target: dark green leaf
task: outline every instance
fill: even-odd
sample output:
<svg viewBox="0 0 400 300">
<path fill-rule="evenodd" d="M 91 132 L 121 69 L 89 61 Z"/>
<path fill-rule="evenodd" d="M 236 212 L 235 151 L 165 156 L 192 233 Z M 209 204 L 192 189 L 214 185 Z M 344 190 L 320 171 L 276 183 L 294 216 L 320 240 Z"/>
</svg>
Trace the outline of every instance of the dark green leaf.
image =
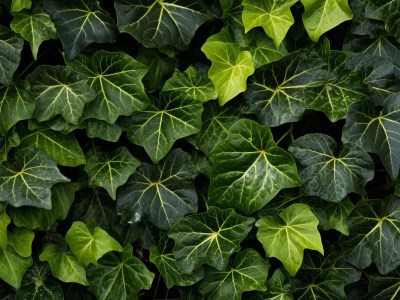
<svg viewBox="0 0 400 300">
<path fill-rule="evenodd" d="M 89 300 L 96 300 L 96 298 L 86 287 L 79 284 L 71 284 L 68 289 L 65 293 L 65 295 L 64 299 L 70 299 Z"/>
<path fill-rule="evenodd" d="M 122 129 L 117 123 L 113 124 L 110 124 L 105 121 L 98 120 L 94 119 L 88 119 L 85 124 L 86 126 L 86 133 L 89 138 L 96 138 L 96 137 L 106 141 L 113 142 L 117 142 L 119 139 L 122 133 Z"/>
<path fill-rule="evenodd" d="M 8 133 L 4 136 L 0 136 L 0 164 L 7 160 L 8 152 L 13 148 L 19 146 L 20 142 L 20 140 L 19 136 L 16 131 L 13 130 Z"/>
<path fill-rule="evenodd" d="M 349 235 L 349 229 L 347 223 L 347 219 L 354 206 L 350 200 L 347 198 L 338 203 L 329 203 L 326 205 L 327 223 L 327 229 L 335 229 L 345 235 Z"/>
<path fill-rule="evenodd" d="M 286 280 L 285 275 L 279 267 L 268 280 L 267 282 L 267 286 L 268 292 L 264 294 L 264 297 L 259 299 L 268 300 L 293 300 L 293 298 L 291 294 L 290 286 L 285 283 Z"/>
<path fill-rule="evenodd" d="M 25 228 L 16 227 L 12 232 L 13 233 L 8 233 L 8 244 L 13 248 L 16 253 L 22 257 L 30 257 L 32 254 L 32 243 L 34 239 L 35 235 L 35 233 Z"/>
<path fill-rule="evenodd" d="M 367 275 L 369 280 L 368 289 L 368 294 L 367 298 L 373 300 L 377 300 L 386 299 L 395 300 L 400 293 L 400 275 L 399 271 L 395 271 L 390 273 L 386 276 L 378 275 L 380 274 L 375 274 Z"/>
<path fill-rule="evenodd" d="M 16 289 L 20 287 L 22 279 L 24 275 L 27 270 L 33 263 L 32 259 L 31 257 L 25 258 L 20 256 L 16 253 L 10 248 L 6 250 L 0 249 L 0 278 L 10 285 Z"/>
<path fill-rule="evenodd" d="M 4 26 L 0 25 L 0 51 L 1 55 L 0 60 L 0 84 L 8 85 L 12 81 L 14 73 L 17 69 L 19 65 L 21 57 L 21 53 L 23 46 L 23 39 L 18 35 Z"/>
<path fill-rule="evenodd" d="M 152 222 L 147 221 L 143 221 L 138 223 L 129 224 L 127 228 L 125 238 L 125 242 L 131 243 L 135 242 L 141 247 L 145 249 L 149 249 L 151 245 L 156 245 L 159 238 L 158 234 L 160 233 L 156 226 L 151 223 Z"/>
<path fill-rule="evenodd" d="M 389 32 L 392 35 L 398 40 L 400 40 L 400 29 L 398 24 L 400 4 L 398 0 L 375 0 L 371 1 L 369 0 L 365 10 L 365 17 L 373 19 L 383 21 L 385 25 L 385 30 Z"/>
</svg>

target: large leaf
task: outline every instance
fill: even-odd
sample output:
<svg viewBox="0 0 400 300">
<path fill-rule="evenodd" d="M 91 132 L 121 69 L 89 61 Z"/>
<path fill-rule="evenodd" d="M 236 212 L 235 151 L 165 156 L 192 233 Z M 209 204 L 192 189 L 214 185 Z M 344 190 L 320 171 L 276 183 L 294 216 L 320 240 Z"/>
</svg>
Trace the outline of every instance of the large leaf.
<svg viewBox="0 0 400 300">
<path fill-rule="evenodd" d="M 321 238 L 317 228 L 319 222 L 317 218 L 306 204 L 296 203 L 281 211 L 278 216 L 265 216 L 256 221 L 256 226 L 259 227 L 257 234 L 257 238 L 263 245 L 268 257 L 276 257 L 281 261 L 291 276 L 295 276 L 301 265 L 303 260 L 303 255 L 304 249 L 309 249 L 318 251 L 324 255 L 324 250 L 322 245 Z"/>
<path fill-rule="evenodd" d="M 364 194 L 364 187 L 368 181 L 372 180 L 374 176 L 374 164 L 369 154 L 362 149 L 356 146 L 347 144 L 341 146 L 339 149 L 334 139 L 328 135 L 315 133 L 304 135 L 296 140 L 290 145 L 289 150 L 293 155 L 299 168 L 299 175 L 302 181 L 302 190 L 308 195 L 317 196 L 327 201 L 338 202 L 345 198 L 346 195 L 352 192 Z"/>
<path fill-rule="evenodd" d="M 246 90 L 246 81 L 249 76 L 254 73 L 254 68 L 250 52 L 246 51 L 242 51 L 239 45 L 234 43 L 228 28 L 226 26 L 221 32 L 208 38 L 201 49 L 212 63 L 208 73 L 209 78 L 211 79 L 218 93 L 218 97 L 220 105 L 223 105 L 240 93 Z"/>
<path fill-rule="evenodd" d="M 244 212 L 250 214 L 260 209 L 273 198 L 281 189 L 286 188 L 295 187 L 300 184 L 300 180 L 297 174 L 297 169 L 293 157 L 287 152 L 276 146 L 271 132 L 269 128 L 261 126 L 253 121 L 243 119 L 238 121 L 230 128 L 226 139 L 219 142 L 215 147 L 210 154 L 210 158 L 213 165 L 209 190 L 209 204 L 221 207 L 232 207 Z"/>
<path fill-rule="evenodd" d="M 144 216 L 148 216 L 151 222 L 160 228 L 166 230 L 188 213 L 192 213 L 197 212 L 197 195 L 193 185 L 193 181 L 197 174 L 195 167 L 192 163 L 189 154 L 179 149 L 171 151 L 166 158 L 156 165 L 152 165 L 144 163 L 122 188 L 119 190 L 117 202 L 117 211 L 121 214 L 123 222 L 135 223 L 141 220 Z"/>
<path fill-rule="evenodd" d="M 143 146 L 154 163 L 159 162 L 169 151 L 176 140 L 199 132 L 201 127 L 201 115 L 203 107 L 200 101 L 191 98 L 183 94 L 175 92 L 161 92 L 160 97 L 154 100 L 153 105 L 149 106 L 145 111 L 136 113 L 129 119 L 127 136 L 133 143 Z"/>
<path fill-rule="evenodd" d="M 95 95 L 93 91 L 88 85 L 88 79 L 73 72 L 70 68 L 61 66 L 48 66 L 42 65 L 34 70 L 28 77 L 31 86 L 31 90 L 37 101 L 34 116 L 39 122 L 46 121 L 59 114 L 68 122 L 77 125 L 81 116 L 85 105 L 94 99 Z"/>
<path fill-rule="evenodd" d="M 399 271 L 395 271 L 391 273 L 390 272 L 387 276 L 383 276 L 378 274 L 367 275 L 369 283 L 368 286 L 368 299 L 375 300 L 386 299 L 395 300 L 400 293 L 400 275 Z"/>
<path fill-rule="evenodd" d="M 150 272 L 144 264 L 139 259 L 132 255 L 132 246 L 128 243 L 124 249 L 123 253 L 119 257 L 113 254 L 108 254 L 101 259 L 97 268 L 93 266 L 89 267 L 88 272 L 88 276 L 90 284 L 90 290 L 96 295 L 97 299 L 104 300 L 120 299 L 122 300 L 133 299 L 138 299 L 138 292 L 142 289 L 150 289 L 154 277 L 154 273 Z"/>
<path fill-rule="evenodd" d="M 27 10 L 23 10 L 19 12 L 13 14 L 14 18 L 10 25 L 11 29 L 17 33 L 19 33 L 23 38 L 29 42 L 31 49 L 33 57 L 36 61 L 38 51 L 40 46 L 42 42 L 51 39 L 57 39 L 56 29 L 54 25 L 51 20 L 50 16 L 46 13 L 40 5 L 36 4 L 33 9 Z"/>
<path fill-rule="evenodd" d="M 17 227 L 11 232 L 13 233 L 8 233 L 8 241 L 9 245 L 13 248 L 16 253 L 22 257 L 30 257 L 32 254 L 32 245 L 35 235 L 35 233 L 26 228 L 23 228 Z"/>
<path fill-rule="evenodd" d="M 7 232 L 7 228 L 9 224 L 11 221 L 10 217 L 7 214 L 5 210 L 4 210 L 0 212 L 0 248 L 1 248 L 6 251 L 8 243 Z"/>
<path fill-rule="evenodd" d="M 258 252 L 252 249 L 246 249 L 238 254 L 225 271 L 219 271 L 213 268 L 207 267 L 206 272 L 206 277 L 201 282 L 199 286 L 199 291 L 209 299 L 227 299 L 238 300 L 242 299 L 242 293 L 246 291 L 250 291 L 254 290 L 265 291 L 268 272 L 270 266 L 268 262 L 264 260 Z"/>
<path fill-rule="evenodd" d="M 115 4 L 117 15 L 118 27 L 120 31 L 128 33 L 145 46 L 149 48 L 159 48 L 167 46 L 172 46 L 182 50 L 186 48 L 189 44 L 199 26 L 203 24 L 209 17 L 203 11 L 202 1 L 196 1 L 196 2 L 184 0 L 171 1 L 145 0 L 136 1 L 134 0 L 118 0 Z"/>
<path fill-rule="evenodd" d="M 383 107 L 377 109 L 375 104 L 371 101 L 364 100 L 351 105 L 349 111 L 343 131 L 342 138 L 343 142 L 347 142 L 352 143 L 360 147 L 369 152 L 378 154 L 390 176 L 393 180 L 398 177 L 400 165 L 400 138 L 399 134 L 400 130 L 400 93 L 389 96 L 386 99 Z"/>
<path fill-rule="evenodd" d="M 126 147 L 120 147 L 109 152 L 96 152 L 89 156 L 85 170 L 89 177 L 89 184 L 96 185 L 105 188 L 114 201 L 116 198 L 116 192 L 117 188 L 126 183 L 130 175 L 134 173 L 137 167 L 140 166 L 140 162 L 132 155 Z"/>
<path fill-rule="evenodd" d="M 400 199 L 392 195 L 382 200 L 361 200 L 352 211 L 349 216 L 348 223 L 350 229 L 350 233 L 349 237 L 345 238 L 342 244 L 347 248 L 349 252 L 347 258 L 348 261 L 360 269 L 364 269 L 374 262 L 381 274 L 387 274 L 398 267 L 400 264 L 400 237 L 399 233 L 400 221 Z"/>
<path fill-rule="evenodd" d="M 26 206 L 31 206 L 49 209 L 51 208 L 51 187 L 58 182 L 66 182 L 70 180 L 62 175 L 54 162 L 45 154 L 32 148 L 25 148 L 16 152 L 14 157 L 0 166 L 0 201 L 5 201 L 15 207 Z"/>
<path fill-rule="evenodd" d="M 24 275 L 27 270 L 33 263 L 32 257 L 25 258 L 20 256 L 16 253 L 10 248 L 6 250 L 0 249 L 0 278 L 10 285 L 16 289 L 20 287 L 22 279 Z"/>
<path fill-rule="evenodd" d="M 0 24 L 0 51 L 1 55 L 0 60 L 0 84 L 8 85 L 12 81 L 14 73 L 17 69 L 19 65 L 21 57 L 21 53 L 23 46 L 23 39 L 18 35 L 12 31 Z"/>
<path fill-rule="evenodd" d="M 68 58 L 72 59 L 84 48 L 88 45 L 93 42 L 97 43 L 114 42 L 117 34 L 117 29 L 113 18 L 104 10 L 100 8 L 98 1 L 92 0 L 77 0 L 61 1 L 43 0 L 44 8 L 50 15 L 56 27 L 58 35 L 63 45 L 63 48 Z"/>
<path fill-rule="evenodd" d="M 148 99 L 144 90 L 144 87 L 141 81 L 147 72 L 147 68 L 127 54 L 120 52 L 109 52 L 100 50 L 96 52 L 90 57 L 80 55 L 69 64 L 75 71 L 83 74 L 89 78 L 88 83 L 96 93 L 95 99 L 84 108 L 83 119 L 92 118 L 100 120 L 104 120 L 111 124 L 115 122 L 120 115 L 128 116 L 137 111 L 143 110 L 148 104 Z"/>
<path fill-rule="evenodd" d="M 254 219 L 246 217 L 236 214 L 233 209 L 220 209 L 212 206 L 204 213 L 194 214 L 183 218 L 174 225 L 169 231 L 168 236 L 176 242 L 173 250 L 179 272 L 190 274 L 195 269 L 203 264 L 207 264 L 221 271 L 225 269 L 231 254 L 240 250 L 240 242 L 246 237 L 252 226 Z"/>
<path fill-rule="evenodd" d="M 8 153 L 12 148 L 16 147 L 20 144 L 20 140 L 19 136 L 16 131 L 12 130 L 4 136 L 0 136 L 0 164 L 7 160 Z"/>
</svg>

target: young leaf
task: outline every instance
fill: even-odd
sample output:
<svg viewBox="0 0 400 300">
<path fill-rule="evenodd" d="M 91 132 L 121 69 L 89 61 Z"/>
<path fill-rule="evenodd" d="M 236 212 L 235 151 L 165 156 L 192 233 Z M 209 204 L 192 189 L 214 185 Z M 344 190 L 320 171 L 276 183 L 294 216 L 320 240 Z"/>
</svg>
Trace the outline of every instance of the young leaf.
<svg viewBox="0 0 400 300">
<path fill-rule="evenodd" d="M 16 289 L 20 287 L 22 279 L 24 275 L 27 270 L 33 263 L 33 261 L 31 257 L 24 258 L 15 253 L 11 248 L 4 250 L 0 246 L 0 278 L 10 285 Z"/>
<path fill-rule="evenodd" d="M 267 203 L 276 196 L 279 191 L 284 188 L 296 187 L 300 184 L 300 180 L 297 174 L 297 169 L 293 157 L 287 152 L 275 145 L 271 131 L 266 127 L 261 126 L 253 121 L 242 119 L 233 124 L 230 129 L 226 139 L 219 142 L 210 154 L 210 158 L 213 165 L 209 190 L 209 204 L 221 207 L 232 207 L 238 209 L 246 214 L 250 214 L 260 209 Z"/>
<path fill-rule="evenodd" d="M 200 282 L 199 291 L 209 299 L 227 299 L 238 300 L 242 299 L 242 293 L 246 291 L 251 291 L 253 290 L 266 291 L 266 281 L 270 264 L 262 258 L 258 252 L 252 249 L 247 249 L 239 253 L 238 253 L 233 262 L 229 265 L 225 271 L 219 271 L 210 267 L 206 267 L 206 277 Z"/>
<path fill-rule="evenodd" d="M 252 226 L 254 219 L 246 217 L 236 214 L 233 209 L 220 209 L 216 207 L 209 207 L 206 213 L 194 214 L 183 218 L 174 225 L 168 232 L 168 236 L 176 242 L 173 250 L 179 272 L 188 274 L 203 264 L 207 264 L 221 271 L 226 268 L 229 258 L 231 254 L 240 250 L 240 242 L 246 237 Z"/>
<path fill-rule="evenodd" d="M 7 214 L 5 210 L 4 210 L 0 212 L 0 248 L 3 248 L 1 249 L 5 250 L 7 249 L 8 241 L 7 232 L 7 228 L 9 224 L 11 221 L 10 217 Z"/>
<path fill-rule="evenodd" d="M 49 209 L 51 208 L 51 187 L 58 182 L 66 182 L 70 180 L 62 175 L 54 162 L 45 154 L 32 148 L 19 149 L 15 154 L 14 158 L 0 165 L 0 201 L 5 201 L 15 207 L 26 206 L 31 206 Z"/>
<path fill-rule="evenodd" d="M 125 184 L 129 177 L 129 176 L 133 174 L 138 166 L 140 166 L 140 162 L 135 157 L 134 158 L 126 147 L 120 147 L 109 152 L 96 153 L 89 156 L 85 169 L 85 170 L 89 177 L 89 183 L 92 185 L 96 185 L 102 187 L 107 190 L 112 199 L 115 200 L 117 188 Z"/>
<path fill-rule="evenodd" d="M 10 12 L 18 12 L 24 9 L 30 9 L 32 4 L 32 0 L 11 0 L 11 3 Z"/>
<path fill-rule="evenodd" d="M 152 165 L 144 163 L 122 188 L 119 190 L 117 202 L 117 211 L 122 217 L 123 222 L 135 223 L 141 220 L 143 216 L 148 216 L 151 222 L 160 228 L 167 230 L 185 215 L 189 213 L 193 213 L 197 212 L 197 195 L 193 185 L 193 181 L 197 173 L 191 161 L 189 154 L 179 149 L 171 151 L 166 158 L 161 161 L 158 165 Z"/>
<path fill-rule="evenodd" d="M 35 233 L 25 228 L 16 227 L 12 232 L 8 234 L 8 244 L 13 248 L 16 253 L 22 257 L 24 257 L 29 258 L 32 254 L 32 243 L 34 239 L 35 235 Z"/>
<path fill-rule="evenodd" d="M 321 237 L 317 228 L 319 222 L 315 215 L 314 215 L 307 204 L 295 203 L 280 212 L 278 216 L 266 216 L 259 219 L 255 225 L 259 228 L 257 234 L 257 238 L 263 245 L 268 257 L 276 257 L 281 261 L 291 276 L 295 276 L 301 265 L 303 260 L 303 255 L 304 249 L 309 249 L 319 251 L 322 255 L 324 252 Z"/>
<path fill-rule="evenodd" d="M 13 78 L 14 73 L 17 69 L 20 62 L 24 39 L 12 31 L 0 24 L 0 53 L 2 54 L 0 58 L 0 84 L 6 85 L 10 84 Z"/>
<path fill-rule="evenodd" d="M 12 130 L 4 136 L 0 136 L 0 164 L 7 160 L 8 152 L 13 148 L 19 146 L 20 142 L 20 140 L 19 136 L 16 131 Z"/>
<path fill-rule="evenodd" d="M 111 253 L 103 257 L 99 262 L 98 267 L 90 266 L 88 270 L 88 277 L 90 284 L 89 289 L 96 295 L 97 299 L 105 300 L 122 299 L 126 300 L 129 299 L 138 299 L 138 292 L 142 289 L 150 289 L 154 277 L 154 273 L 150 272 L 144 264 L 137 258 L 132 255 L 132 246 L 128 243 L 119 257 Z"/>
<path fill-rule="evenodd" d="M 105 10 L 101 9 L 98 2 L 94 0 L 76 0 L 62 1 L 44 0 L 43 3 L 44 8 L 50 15 L 56 27 L 58 35 L 63 45 L 63 48 L 68 58 L 71 59 L 78 55 L 80 51 L 93 42 L 98 43 L 114 42 L 117 34 L 117 29 L 114 20 Z"/>
</svg>

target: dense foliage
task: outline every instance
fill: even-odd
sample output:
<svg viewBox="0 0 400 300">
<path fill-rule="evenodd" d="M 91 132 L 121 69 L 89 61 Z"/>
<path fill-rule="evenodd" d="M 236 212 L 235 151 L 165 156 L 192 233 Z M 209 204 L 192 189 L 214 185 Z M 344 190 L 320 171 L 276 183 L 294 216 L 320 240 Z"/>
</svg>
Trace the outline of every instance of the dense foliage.
<svg viewBox="0 0 400 300">
<path fill-rule="evenodd" d="M 0 0 L 0 299 L 253 299 L 400 299 L 400 81 L 400 0 L 257 0 L 67 0 Z"/>
</svg>

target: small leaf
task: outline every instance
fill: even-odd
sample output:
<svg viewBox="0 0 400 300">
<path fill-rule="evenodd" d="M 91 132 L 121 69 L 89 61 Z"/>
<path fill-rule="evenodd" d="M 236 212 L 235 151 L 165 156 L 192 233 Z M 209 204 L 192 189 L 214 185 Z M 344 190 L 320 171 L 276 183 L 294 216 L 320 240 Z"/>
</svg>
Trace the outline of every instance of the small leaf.
<svg viewBox="0 0 400 300">
<path fill-rule="evenodd" d="M 0 278 L 10 285 L 16 289 L 20 287 L 22 279 L 25 273 L 29 267 L 33 264 L 32 257 L 24 258 L 15 253 L 11 248 L 4 250 L 0 247 Z"/>
<path fill-rule="evenodd" d="M 10 12 L 18 12 L 24 9 L 30 9 L 32 4 L 32 0 L 11 0 L 11 3 Z"/>
<path fill-rule="evenodd" d="M 186 216 L 176 223 L 168 232 L 168 236 L 176 242 L 173 250 L 179 272 L 188 274 L 203 264 L 207 264 L 221 271 L 226 268 L 229 258 L 231 254 L 240 250 L 240 242 L 246 237 L 252 226 L 254 219 L 246 217 L 236 214 L 234 210 L 229 208 L 223 210 L 216 207 L 209 207 L 208 212 Z"/>
<path fill-rule="evenodd" d="M 347 224 L 347 220 L 350 213 L 354 207 L 353 203 L 347 198 L 337 203 L 329 203 L 326 207 L 326 213 L 328 218 L 327 229 L 335 229 L 345 235 L 349 235 L 349 228 Z"/>
<path fill-rule="evenodd" d="M 13 130 L 4 136 L 0 136 L 0 164 L 4 162 L 5 161 L 7 161 L 8 153 L 12 148 L 19 146 L 20 142 L 20 140 L 19 136 L 16 131 Z"/>
<path fill-rule="evenodd" d="M 21 53 L 23 46 L 23 39 L 18 35 L 4 26 L 0 25 L 0 53 L 2 54 L 0 58 L 0 84 L 6 85 L 10 84 L 13 78 L 14 73 L 17 69 L 19 65 L 21 57 Z"/>
<path fill-rule="evenodd" d="M 17 227 L 12 231 L 13 232 L 8 234 L 8 241 L 9 245 L 13 248 L 16 253 L 22 257 L 24 257 L 29 258 L 32 254 L 32 245 L 35 235 L 35 233 L 25 228 L 21 228 Z"/>
<path fill-rule="evenodd" d="M 7 228 L 9 224 L 11 221 L 10 217 L 7 214 L 5 210 L 4 210 L 0 212 L 0 248 L 3 248 L 1 249 L 5 250 L 7 249 L 8 241 L 7 232 Z"/>
<path fill-rule="evenodd" d="M 318 224 L 318 220 L 307 204 L 295 203 L 281 211 L 278 216 L 266 216 L 259 219 L 255 225 L 259 228 L 257 234 L 257 238 L 263 245 L 268 257 L 276 257 L 281 261 L 291 276 L 295 276 L 301 265 L 303 260 L 303 255 L 304 249 L 309 249 L 319 251 L 322 255 L 324 252 L 321 237 L 317 228 Z"/>
<path fill-rule="evenodd" d="M 96 137 L 106 141 L 113 142 L 117 142 L 119 139 L 122 133 L 122 129 L 117 123 L 111 124 L 110 124 L 105 121 L 98 120 L 94 119 L 89 119 L 85 121 L 86 129 L 86 133 L 89 138 L 96 138 Z"/>
</svg>

